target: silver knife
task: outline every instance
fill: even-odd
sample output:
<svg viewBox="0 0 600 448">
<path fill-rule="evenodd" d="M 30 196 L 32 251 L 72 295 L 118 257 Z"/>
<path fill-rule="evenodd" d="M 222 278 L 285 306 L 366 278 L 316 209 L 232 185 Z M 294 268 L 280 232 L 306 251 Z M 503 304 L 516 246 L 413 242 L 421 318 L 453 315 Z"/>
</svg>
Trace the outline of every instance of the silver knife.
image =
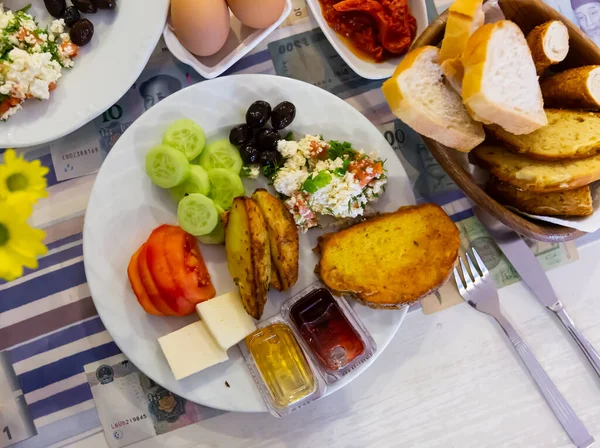
<svg viewBox="0 0 600 448">
<path fill-rule="evenodd" d="M 509 261 L 514 267 L 524 281 L 542 304 L 555 313 L 582 350 L 599 377 L 600 375 L 600 356 L 589 341 L 577 328 L 560 301 L 552 287 L 545 272 L 523 239 L 515 232 L 479 207 L 474 207 L 474 213 L 487 229 Z"/>
</svg>

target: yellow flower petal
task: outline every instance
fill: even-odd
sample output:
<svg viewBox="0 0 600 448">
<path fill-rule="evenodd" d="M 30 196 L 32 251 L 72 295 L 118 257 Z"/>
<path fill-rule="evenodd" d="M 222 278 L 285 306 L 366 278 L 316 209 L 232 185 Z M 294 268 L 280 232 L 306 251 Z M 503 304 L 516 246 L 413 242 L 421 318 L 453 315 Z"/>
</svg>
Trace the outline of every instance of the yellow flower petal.
<svg viewBox="0 0 600 448">
<path fill-rule="evenodd" d="M 15 203 L 11 200 L 0 203 L 0 277 L 10 281 L 22 275 L 24 266 L 31 269 L 38 268 L 37 257 L 46 253 L 48 249 L 42 242 L 45 237 L 45 232 L 39 229 L 31 228 L 26 222 L 28 216 L 31 212 L 31 205 L 23 202 Z"/>
<path fill-rule="evenodd" d="M 12 198 L 13 200 L 34 203 L 39 199 L 47 196 L 46 188 L 47 184 L 45 176 L 49 171 L 47 167 L 41 165 L 40 160 L 35 160 L 31 162 L 24 160 L 22 156 L 18 157 L 14 150 L 8 149 L 4 155 L 4 164 L 0 164 L 0 201 L 4 201 Z"/>
</svg>

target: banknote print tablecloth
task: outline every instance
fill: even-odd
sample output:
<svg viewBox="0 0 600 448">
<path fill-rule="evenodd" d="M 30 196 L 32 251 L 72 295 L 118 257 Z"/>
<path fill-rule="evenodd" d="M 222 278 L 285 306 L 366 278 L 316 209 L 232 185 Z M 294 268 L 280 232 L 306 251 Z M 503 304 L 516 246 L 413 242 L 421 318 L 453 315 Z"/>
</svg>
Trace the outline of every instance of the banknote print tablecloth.
<svg viewBox="0 0 600 448">
<path fill-rule="evenodd" d="M 39 203 L 32 218 L 32 224 L 46 229 L 49 252 L 40 261 L 38 269 L 27 271 L 24 277 L 11 283 L 0 283 L 0 447 L 22 440 L 16 446 L 32 448 L 64 445 L 102 430 L 88 378 L 93 385 L 101 383 L 102 371 L 97 380 L 84 372 L 84 365 L 102 365 L 104 359 L 122 356 L 97 315 L 86 281 L 83 263 L 82 240 L 83 217 L 95 175 L 109 151 L 130 124 L 146 110 L 170 94 L 203 79 L 189 68 L 175 60 L 161 41 L 141 76 L 125 96 L 98 118 L 69 136 L 42 146 L 23 150 L 27 159 L 38 159 L 50 169 L 48 176 L 49 197 Z M 343 62 L 309 16 L 304 0 L 293 0 L 294 10 L 284 25 L 224 75 L 247 73 L 268 73 L 300 79 L 330 91 L 358 109 L 380 129 L 402 162 L 409 176 L 418 202 L 439 203 L 460 227 L 464 248 L 475 246 L 483 254 L 500 287 L 517 281 L 519 277 L 472 214 L 472 204 L 444 172 L 426 148 L 420 137 L 392 116 L 380 91 L 381 81 L 369 81 L 360 78 Z M 575 260 L 577 252 L 574 244 L 544 244 L 531 242 L 532 249 L 547 269 Z M 460 299 L 450 284 L 422 303 L 424 312 L 434 312 L 457 303 Z M 186 422 L 199 421 L 219 414 L 213 410 L 197 406 L 188 414 Z M 429 20 L 448 6 L 448 1 L 428 2 Z M 117 374 L 124 376 L 136 372 L 134 366 L 117 367 Z M 178 426 L 156 426 L 158 433 Z M 118 67 L 113 67 L 109 76 L 118 76 Z M 170 401 L 173 406 L 180 402 Z"/>
</svg>

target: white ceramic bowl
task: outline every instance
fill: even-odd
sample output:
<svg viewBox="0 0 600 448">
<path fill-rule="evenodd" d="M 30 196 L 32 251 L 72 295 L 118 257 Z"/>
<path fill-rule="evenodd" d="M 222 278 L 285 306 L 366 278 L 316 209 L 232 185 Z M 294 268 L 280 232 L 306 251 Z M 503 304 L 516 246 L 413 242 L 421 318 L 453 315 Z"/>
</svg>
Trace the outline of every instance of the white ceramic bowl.
<svg viewBox="0 0 600 448">
<path fill-rule="evenodd" d="M 204 78 L 211 79 L 219 76 L 253 49 L 279 26 L 288 16 L 292 10 L 291 0 L 287 0 L 282 14 L 278 20 L 267 29 L 252 29 L 243 24 L 231 13 L 231 29 L 225 45 L 215 55 L 203 57 L 197 56 L 188 51 L 181 43 L 168 22 L 163 34 L 167 46 L 171 52 L 177 59 L 193 68 Z"/>
<path fill-rule="evenodd" d="M 354 71 L 360 76 L 367 79 L 383 79 L 391 77 L 395 69 L 403 57 L 398 57 L 379 63 L 370 62 L 359 57 L 346 45 L 340 37 L 327 23 L 322 14 L 321 6 L 318 0 L 306 0 L 314 17 L 325 35 L 331 44 L 337 52 L 353 71 Z M 417 24 L 417 29 L 416 36 L 420 35 L 428 25 L 427 12 L 425 0 L 408 0 L 410 13 L 415 17 Z"/>
<path fill-rule="evenodd" d="M 23 109 L 19 111 L 6 122 L 0 122 L 0 147 L 26 147 L 55 140 L 78 129 L 107 110 L 129 90 L 144 68 L 161 35 L 167 16 L 169 0 L 151 0 L 152 8 L 147 7 L 149 0 L 118 0 L 116 10 L 82 15 L 94 23 L 95 31 L 92 41 L 80 50 L 72 70 L 64 70 L 56 89 L 46 101 L 27 100 L 23 105 Z M 41 0 L 4 0 L 5 7 L 14 10 L 21 8 L 28 3 L 32 4 L 29 13 L 36 17 L 41 26 L 45 27 L 53 20 Z"/>
</svg>

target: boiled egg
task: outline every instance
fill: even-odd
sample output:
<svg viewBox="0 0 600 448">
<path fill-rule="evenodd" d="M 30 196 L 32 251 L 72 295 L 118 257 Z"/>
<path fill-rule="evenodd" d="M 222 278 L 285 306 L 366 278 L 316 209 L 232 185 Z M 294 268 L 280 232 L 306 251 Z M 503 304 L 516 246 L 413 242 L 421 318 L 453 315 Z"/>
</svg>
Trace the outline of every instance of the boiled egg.
<svg viewBox="0 0 600 448">
<path fill-rule="evenodd" d="M 174 31 L 182 45 L 192 53 L 198 56 L 209 56 L 214 54 L 222 48 L 226 41 L 230 31 L 230 13 L 225 0 L 171 0 L 171 21 Z"/>
<path fill-rule="evenodd" d="M 232 12 L 237 18 L 241 22 L 245 25 L 252 28 L 267 28 L 277 21 L 282 14 L 285 6 L 285 0 L 228 0 L 228 4 Z"/>
</svg>

